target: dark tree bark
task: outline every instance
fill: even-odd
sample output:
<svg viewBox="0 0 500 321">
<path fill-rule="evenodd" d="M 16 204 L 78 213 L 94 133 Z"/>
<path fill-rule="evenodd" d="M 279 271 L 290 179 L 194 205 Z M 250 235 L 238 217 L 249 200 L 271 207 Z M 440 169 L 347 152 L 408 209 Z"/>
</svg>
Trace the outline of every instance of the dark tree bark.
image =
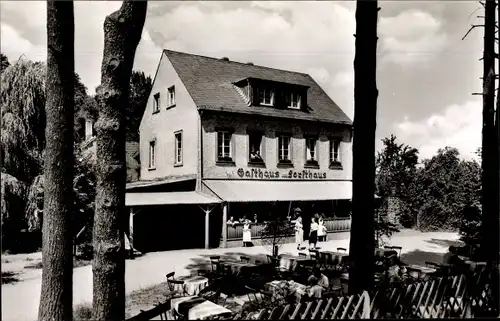
<svg viewBox="0 0 500 321">
<path fill-rule="evenodd" d="M 354 126 L 353 149 L 353 181 L 352 216 L 350 251 L 351 265 L 349 271 L 349 293 L 358 293 L 372 287 L 374 279 L 374 248 L 375 244 L 374 221 L 375 203 L 374 199 L 375 187 L 375 144 L 376 116 L 378 92 L 376 81 L 376 66 L 378 5 L 377 1 L 358 0 L 356 11 L 356 31 L 354 69 L 355 78 L 354 85 Z"/>
<path fill-rule="evenodd" d="M 498 168 L 495 161 L 498 150 L 496 144 L 495 119 L 495 47 L 495 8 L 496 4 L 494 0 L 487 0 L 485 6 L 484 46 L 483 67 L 483 115 L 482 138 L 482 230 L 481 254 L 484 260 L 490 262 L 498 261 L 498 253 L 499 249 L 498 238 L 498 208 L 496 187 L 498 174 Z"/>
<path fill-rule="evenodd" d="M 42 257 L 43 268 L 41 292 L 38 320 L 72 320 L 72 285 L 73 271 L 72 238 L 73 184 L 73 153 L 74 83 L 74 14 L 72 1 L 52 1 L 47 1 L 47 51 L 46 104 L 46 144 L 44 166 L 44 207 Z"/>
<path fill-rule="evenodd" d="M 97 96 L 99 103 L 99 115 L 96 123 L 97 139 L 97 174 L 96 207 L 93 235 L 94 256 L 93 263 L 93 320 L 125 320 L 125 259 L 124 234 L 128 226 L 128 215 L 125 211 L 125 195 L 126 175 L 125 152 L 125 112 L 129 94 L 130 80 L 136 49 L 140 41 L 146 15 L 147 1 L 124 1 L 120 9 L 106 17 L 104 24 L 104 48 L 101 72 L 101 84 L 97 89 Z"/>
</svg>

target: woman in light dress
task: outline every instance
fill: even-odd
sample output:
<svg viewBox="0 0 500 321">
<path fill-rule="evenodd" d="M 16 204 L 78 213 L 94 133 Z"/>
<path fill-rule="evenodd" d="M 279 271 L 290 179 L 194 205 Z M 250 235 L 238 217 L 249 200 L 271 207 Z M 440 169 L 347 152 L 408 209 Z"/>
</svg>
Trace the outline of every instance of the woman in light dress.
<svg viewBox="0 0 500 321">
<path fill-rule="evenodd" d="M 300 250 L 301 246 L 301 245 L 303 242 L 303 228 L 302 219 L 299 215 L 295 221 L 295 241 L 297 244 L 297 250 Z"/>
<path fill-rule="evenodd" d="M 250 220 L 245 218 L 243 221 L 243 245 L 244 247 L 248 247 L 251 242 L 251 231 L 250 226 L 251 222 Z"/>
<path fill-rule="evenodd" d="M 319 242 L 326 241 L 327 230 L 325 225 L 324 224 L 323 218 L 322 214 L 319 218 L 318 223 L 318 240 Z"/>
<path fill-rule="evenodd" d="M 317 218 L 313 216 L 311 220 L 311 224 L 309 236 L 309 249 L 311 250 L 315 250 L 316 248 L 317 241 L 318 235 L 318 227 Z"/>
</svg>

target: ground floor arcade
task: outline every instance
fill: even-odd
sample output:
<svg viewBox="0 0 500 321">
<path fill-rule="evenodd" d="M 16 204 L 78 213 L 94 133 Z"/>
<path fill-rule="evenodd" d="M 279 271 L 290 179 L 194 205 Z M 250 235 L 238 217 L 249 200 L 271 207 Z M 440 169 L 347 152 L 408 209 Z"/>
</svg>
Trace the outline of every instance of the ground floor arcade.
<svg viewBox="0 0 500 321">
<path fill-rule="evenodd" d="M 142 252 L 147 252 L 178 249 L 228 247 L 228 241 L 238 239 L 238 229 L 229 227 L 226 222 L 232 217 L 236 220 L 243 217 L 250 219 L 256 225 L 273 218 L 290 216 L 295 207 L 301 208 L 304 221 L 310 220 L 311 216 L 317 213 L 329 217 L 349 217 L 349 201 L 351 197 L 351 181 L 264 181 L 236 180 L 204 180 L 199 184 L 177 184 L 177 188 L 167 184 L 163 187 L 156 185 L 152 188 L 128 190 L 126 196 L 126 204 L 130 212 L 130 231 L 132 246 Z"/>
</svg>

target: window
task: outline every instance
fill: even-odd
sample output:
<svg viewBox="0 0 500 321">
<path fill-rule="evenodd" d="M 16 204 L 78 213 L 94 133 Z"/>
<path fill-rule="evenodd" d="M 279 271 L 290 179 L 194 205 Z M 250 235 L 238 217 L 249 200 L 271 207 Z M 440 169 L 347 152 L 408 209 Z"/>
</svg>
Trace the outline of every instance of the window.
<svg viewBox="0 0 500 321">
<path fill-rule="evenodd" d="M 175 101 L 175 86 L 171 86 L 173 87 L 168 88 L 168 106 L 166 107 L 171 107 L 175 106 L 176 102 Z"/>
<path fill-rule="evenodd" d="M 268 88 L 261 88 L 259 91 L 260 104 L 263 105 L 272 106 L 274 102 L 274 92 L 272 89 Z"/>
<path fill-rule="evenodd" d="M 301 100 L 301 96 L 298 93 L 294 92 L 290 92 L 292 93 L 288 93 L 286 97 L 287 101 L 287 107 L 293 109 L 300 109 Z"/>
<path fill-rule="evenodd" d="M 249 162 L 252 163 L 263 163 L 262 152 L 261 143 L 262 145 L 262 134 L 260 133 L 249 133 Z"/>
<path fill-rule="evenodd" d="M 330 164 L 333 165 L 339 165 L 341 164 L 340 153 L 340 140 L 334 139 L 336 140 L 330 140 Z"/>
<path fill-rule="evenodd" d="M 182 132 L 176 132 L 175 135 L 175 165 L 182 165 L 183 160 L 182 159 L 183 155 L 182 150 Z"/>
<path fill-rule="evenodd" d="M 217 142 L 218 160 L 221 161 L 232 161 L 231 152 L 231 143 L 232 133 L 228 131 L 219 131 L 217 134 Z"/>
<path fill-rule="evenodd" d="M 279 136 L 278 137 L 278 148 L 279 162 L 282 163 L 291 163 L 290 156 L 290 136 L 285 135 L 281 135 Z"/>
<path fill-rule="evenodd" d="M 160 93 L 156 93 L 153 97 L 154 98 L 153 105 L 153 113 L 156 113 L 160 111 Z"/>
<path fill-rule="evenodd" d="M 316 151 L 317 139 L 314 137 L 310 137 L 306 138 L 306 159 L 307 163 L 313 163 L 317 164 L 317 158 Z"/>
<path fill-rule="evenodd" d="M 149 169 L 154 169 L 155 167 L 155 158 L 156 156 L 155 151 L 155 147 L 156 141 L 154 140 L 149 142 Z"/>
</svg>

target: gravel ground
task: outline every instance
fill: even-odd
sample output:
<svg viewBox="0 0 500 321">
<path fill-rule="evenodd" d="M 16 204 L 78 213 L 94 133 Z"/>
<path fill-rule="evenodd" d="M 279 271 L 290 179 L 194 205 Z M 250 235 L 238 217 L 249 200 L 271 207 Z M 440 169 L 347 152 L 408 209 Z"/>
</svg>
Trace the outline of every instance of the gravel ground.
<svg viewBox="0 0 500 321">
<path fill-rule="evenodd" d="M 238 258 L 241 254 L 264 260 L 269 251 L 261 246 L 242 248 L 214 249 L 207 250 L 201 249 L 196 249 L 149 253 L 141 257 L 126 262 L 126 289 L 127 293 L 150 287 L 165 282 L 165 274 L 171 271 L 175 271 L 177 276 L 190 274 L 193 270 L 205 266 L 210 255 L 228 256 Z M 2 320 L 6 321 L 25 320 L 32 321 L 37 318 L 41 284 L 41 269 L 25 269 L 26 265 L 34 264 L 41 259 L 41 252 L 32 254 L 8 255 L 2 255 L 2 272 L 9 271 L 18 273 L 19 281 L 11 284 L 2 284 Z M 395 245 L 403 247 L 402 253 L 418 251 L 440 254 L 447 252 L 449 241 L 456 241 L 458 237 L 457 233 L 435 232 L 424 233 L 407 230 L 403 230 L 392 237 L 389 243 Z M 73 299 L 74 305 L 91 302 L 92 298 L 92 271 L 91 266 L 82 266 L 74 269 L 73 278 L 74 297 Z M 338 247 L 349 248 L 349 239 L 339 239 L 320 243 L 321 247 L 326 250 L 334 250 Z M 281 248 L 280 253 L 289 253 L 296 254 L 296 244 L 286 244 Z"/>
</svg>

